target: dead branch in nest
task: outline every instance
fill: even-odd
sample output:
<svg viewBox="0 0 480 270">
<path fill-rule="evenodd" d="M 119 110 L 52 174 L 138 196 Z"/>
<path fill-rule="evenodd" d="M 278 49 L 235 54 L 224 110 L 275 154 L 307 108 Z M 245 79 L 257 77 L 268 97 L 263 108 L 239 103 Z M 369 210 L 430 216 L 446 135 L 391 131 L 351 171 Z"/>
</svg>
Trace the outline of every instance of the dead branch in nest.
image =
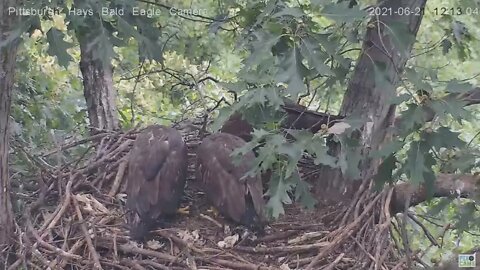
<svg viewBox="0 0 480 270">
<path fill-rule="evenodd" d="M 255 253 L 259 253 L 268 254 L 280 252 L 303 252 L 321 248 L 324 247 L 328 246 L 331 244 L 328 242 L 319 242 L 314 244 L 302 245 L 279 246 L 275 247 L 250 247 L 238 246 L 233 249 L 244 252 Z"/>
<path fill-rule="evenodd" d="M 381 195 L 377 195 L 364 210 L 360 216 L 353 221 L 344 228 L 338 229 L 330 234 L 335 235 L 335 240 L 327 246 L 317 255 L 315 257 L 307 267 L 306 270 L 311 270 L 315 267 L 319 260 L 325 256 L 328 252 L 336 247 L 342 243 L 345 239 L 353 234 L 353 230 L 363 219 L 370 211 L 378 200 L 380 199 Z"/>
<path fill-rule="evenodd" d="M 103 133 L 95 134 L 95 135 L 82 139 L 75 141 L 62 145 L 56 149 L 47 152 L 41 155 L 44 157 L 44 158 L 57 153 L 61 151 L 64 151 L 89 142 L 94 142 L 98 140 L 99 139 L 103 138 L 112 134 L 111 132 L 105 132 Z"/>
<path fill-rule="evenodd" d="M 113 184 L 108 194 L 108 196 L 112 197 L 116 195 L 120 187 L 122 181 L 124 177 L 125 172 L 128 164 L 126 158 L 122 159 L 117 173 Z"/>
<path fill-rule="evenodd" d="M 344 253 L 341 253 L 333 262 L 323 269 L 324 270 L 330 270 L 334 269 L 334 268 L 342 259 L 345 255 Z"/>
<path fill-rule="evenodd" d="M 80 223 L 80 227 L 82 231 L 84 236 L 91 255 L 93 258 L 94 263 L 93 267 L 96 269 L 103 269 L 100 263 L 100 260 L 98 254 L 95 249 L 88 231 L 85 225 L 84 220 L 77 200 L 74 196 L 73 199 L 73 204 L 74 204 L 77 216 Z"/>
</svg>

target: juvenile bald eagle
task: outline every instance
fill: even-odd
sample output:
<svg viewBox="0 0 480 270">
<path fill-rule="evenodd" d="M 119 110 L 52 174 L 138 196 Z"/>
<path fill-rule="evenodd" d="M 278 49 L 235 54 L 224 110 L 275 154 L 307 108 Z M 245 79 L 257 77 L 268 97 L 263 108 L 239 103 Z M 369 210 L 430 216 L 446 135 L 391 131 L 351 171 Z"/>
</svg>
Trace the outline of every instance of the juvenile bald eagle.
<svg viewBox="0 0 480 270">
<path fill-rule="evenodd" d="M 249 152 L 241 157 L 241 162 L 236 166 L 231 155 L 234 150 L 244 145 L 246 142 L 237 136 L 225 133 L 218 133 L 207 136 L 197 148 L 197 180 L 201 181 L 208 198 L 214 206 L 218 209 L 220 213 L 236 222 L 261 231 L 265 222 L 264 209 L 264 202 L 262 196 L 262 184 L 260 176 L 250 177 L 244 177 L 247 172 L 252 168 L 252 164 L 255 158 L 253 152 Z"/>
<path fill-rule="evenodd" d="M 127 207 L 138 215 L 139 221 L 130 225 L 130 232 L 133 239 L 142 240 L 146 235 L 156 224 L 157 219 L 170 215 L 175 214 L 181 198 L 185 185 L 187 168 L 187 148 L 180 133 L 176 129 L 158 125 L 154 125 L 145 129 L 137 136 L 130 154 L 128 162 Z"/>
</svg>

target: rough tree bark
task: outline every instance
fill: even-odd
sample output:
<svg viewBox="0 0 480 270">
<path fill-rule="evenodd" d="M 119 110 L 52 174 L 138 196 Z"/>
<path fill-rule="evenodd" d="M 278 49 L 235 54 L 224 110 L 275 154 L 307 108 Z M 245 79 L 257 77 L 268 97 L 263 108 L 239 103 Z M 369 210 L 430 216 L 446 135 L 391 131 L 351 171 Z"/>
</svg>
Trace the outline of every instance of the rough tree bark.
<svg viewBox="0 0 480 270">
<path fill-rule="evenodd" d="M 6 42 L 17 18 L 13 15 L 9 15 L 7 11 L 8 7 L 12 7 L 16 6 L 15 0 L 7 0 L 5 1 L 0 1 L 0 91 L 0 252 L 3 252 L 5 247 L 10 244 L 14 226 L 12 205 L 10 197 L 10 185 L 8 167 L 9 135 L 9 121 L 14 74 L 17 48 L 18 44 L 17 39 Z M 0 257 L 0 262 L 4 259 Z"/>
<path fill-rule="evenodd" d="M 395 116 L 396 106 L 388 103 L 389 99 L 396 95 L 396 90 L 401 74 L 408 59 L 421 23 L 422 15 L 401 16 L 393 15 L 373 18 L 367 31 L 362 51 L 346 93 L 344 97 L 340 114 L 361 116 L 367 122 L 358 138 L 361 143 L 361 153 L 366 156 L 370 151 L 379 149 L 395 135 L 397 120 Z M 460 191 L 462 197 L 473 197 L 480 192 L 480 176 L 464 175 L 440 174 L 434 186 L 434 197 L 447 197 L 458 196 L 455 192 Z M 349 182 L 354 179 L 346 179 L 339 170 L 324 168 L 321 176 L 328 181 L 328 193 L 322 192 L 323 186 L 315 192 L 329 198 L 343 198 L 337 194 L 341 191 L 350 194 L 349 190 L 355 191 L 360 181 Z M 424 187 L 417 188 L 408 183 L 396 185 L 391 203 L 391 208 L 394 213 L 401 211 L 405 208 L 405 202 L 410 196 L 410 207 L 428 199 Z M 379 1 L 380 5 L 388 10 L 418 10 L 425 8 L 426 0 L 412 0 L 394 1 Z M 384 27 L 393 23 L 407 24 L 410 38 L 405 37 L 402 48 L 398 47 L 392 40 L 392 33 Z M 477 87 L 463 94 L 452 93 L 444 98 L 447 103 L 449 99 L 463 100 L 466 106 L 480 104 L 480 88 Z M 369 181 L 376 172 L 381 160 L 365 160 L 360 166 L 361 175 L 358 179 Z M 374 62 L 379 66 L 385 66 L 384 70 L 388 84 L 382 87 L 375 84 L 375 73 Z M 425 114 L 424 121 L 432 121 L 435 115 L 432 111 Z M 340 151 L 338 145 L 331 151 L 336 154 Z"/>
<path fill-rule="evenodd" d="M 396 106 L 389 103 L 389 99 L 395 95 L 401 74 L 409 57 L 423 16 L 419 15 L 403 16 L 393 14 L 389 16 L 380 16 L 372 18 L 365 36 L 362 51 L 344 97 L 340 113 L 347 116 L 354 115 L 365 119 L 365 123 L 357 137 L 360 141 L 360 151 L 364 157 L 371 151 L 381 148 L 391 135 L 389 131 L 394 121 Z M 352 180 L 368 180 L 375 174 L 380 160 L 365 160 L 359 165 L 361 174 L 359 179 L 346 179 L 339 170 L 333 170 L 329 168 L 324 168 L 321 175 L 328 183 L 328 192 L 354 190 L 356 185 L 359 181 L 352 182 Z M 412 10 L 425 8 L 426 0 L 391 0 L 387 1 L 378 1 L 379 7 L 384 7 L 388 10 L 398 10 L 408 8 Z M 402 24 L 407 27 L 410 37 L 404 37 L 402 49 L 394 40 L 392 33 L 387 26 L 394 24 Z M 378 72 L 379 68 L 384 72 L 385 79 L 388 83 L 381 85 L 376 85 L 374 72 Z M 318 187 L 315 192 L 322 194 L 323 187 Z M 338 145 L 331 151 L 335 153 L 340 152 Z"/>
<path fill-rule="evenodd" d="M 403 70 L 408 59 L 421 23 L 422 15 L 401 16 L 393 14 L 389 16 L 374 17 L 369 23 L 361 53 L 342 103 L 340 115 L 361 117 L 364 121 L 363 127 L 353 135 L 358 140 L 360 153 L 365 157 L 371 152 L 382 148 L 395 134 L 395 105 L 390 104 L 389 100 L 396 95 L 396 90 Z M 355 179 L 349 179 L 338 170 L 322 167 L 322 183 L 316 186 L 315 192 L 320 196 L 325 195 L 332 199 L 349 199 L 337 193 L 343 193 L 352 199 L 347 210 L 339 223 L 339 233 L 335 234 L 336 240 L 330 247 L 320 251 L 305 269 L 314 270 L 319 261 L 342 242 L 353 236 L 359 238 L 359 246 L 369 249 L 359 254 L 370 254 L 357 259 L 364 269 L 380 269 L 385 258 L 396 255 L 390 251 L 392 244 L 388 228 L 393 214 L 404 210 L 407 201 L 410 207 L 423 201 L 427 198 L 424 187 L 416 187 L 409 183 L 398 184 L 394 188 L 380 194 L 374 194 L 371 188 L 372 180 L 382 160 L 364 158 L 359 164 L 360 175 Z M 480 176 L 468 175 L 439 174 L 435 183 L 434 190 L 435 195 L 441 197 L 452 196 L 458 189 L 462 195 L 468 197 L 479 191 Z M 378 2 L 378 6 L 391 11 L 424 9 L 427 0 L 388 0 Z M 446 97 L 466 100 L 465 105 L 479 104 L 479 92 L 476 87 L 471 92 L 461 95 L 451 95 Z M 408 238 L 405 234 L 401 239 L 406 254 L 405 258 L 399 261 L 395 268 L 412 265 L 411 259 L 414 254 L 410 251 Z M 409 36 L 402 35 L 401 45 L 394 39 L 399 36 L 392 34 L 390 25 L 395 25 L 397 30 L 399 25 L 406 25 Z M 338 144 L 330 148 L 332 154 L 337 154 L 342 150 Z M 433 120 L 434 114 L 426 116 L 425 121 Z M 382 75 L 384 82 L 380 79 L 378 75 Z"/>
<path fill-rule="evenodd" d="M 99 20 L 100 16 L 91 16 L 88 20 L 84 21 L 85 25 L 76 25 L 75 33 L 80 45 L 81 54 L 80 67 L 83 76 L 84 96 L 86 100 L 88 116 L 93 133 L 94 129 L 105 130 L 115 130 L 119 128 L 119 122 L 116 101 L 116 92 L 113 85 L 113 69 L 110 62 L 107 64 L 97 57 L 94 57 L 94 51 L 99 45 L 94 43 L 96 36 L 88 33 L 92 33 L 92 29 L 99 29 L 103 26 Z M 86 9 L 93 8 L 83 0 L 74 0 L 75 8 Z"/>
<path fill-rule="evenodd" d="M 119 122 L 116 103 L 116 93 L 113 84 L 113 72 L 111 64 L 104 66 L 102 62 L 98 59 L 94 59 L 91 46 L 89 46 L 88 41 L 84 38 L 80 38 L 81 59 L 80 63 L 80 67 L 83 77 L 84 95 L 87 105 L 88 116 L 90 124 L 93 128 L 107 130 L 114 130 L 119 128 Z"/>
</svg>

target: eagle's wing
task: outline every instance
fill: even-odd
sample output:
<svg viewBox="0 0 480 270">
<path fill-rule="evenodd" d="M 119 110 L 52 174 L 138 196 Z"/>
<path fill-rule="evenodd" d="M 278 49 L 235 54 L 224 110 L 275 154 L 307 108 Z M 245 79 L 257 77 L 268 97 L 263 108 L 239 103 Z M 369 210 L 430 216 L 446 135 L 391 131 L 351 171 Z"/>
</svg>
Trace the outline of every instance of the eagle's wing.
<svg viewBox="0 0 480 270">
<path fill-rule="evenodd" d="M 239 113 L 235 113 L 225 122 L 220 130 L 221 132 L 226 133 L 232 134 L 237 136 L 248 142 L 249 141 L 251 141 L 252 137 L 253 128 L 251 124 L 241 117 L 243 116 Z"/>
<path fill-rule="evenodd" d="M 185 181 L 185 176 L 187 157 L 185 144 L 179 132 L 173 129 L 156 125 L 148 128 L 138 135 L 129 157 L 127 193 L 127 206 L 138 213 L 141 218 L 148 218 L 155 219 L 163 213 L 174 212 L 181 196 Z"/>
<path fill-rule="evenodd" d="M 247 183 L 248 192 L 251 197 L 255 211 L 260 219 L 259 221 L 262 222 L 264 221 L 265 213 L 265 203 L 263 197 L 263 190 L 262 181 L 261 177 L 257 175 L 257 176 L 248 178 L 246 183 Z"/>
</svg>

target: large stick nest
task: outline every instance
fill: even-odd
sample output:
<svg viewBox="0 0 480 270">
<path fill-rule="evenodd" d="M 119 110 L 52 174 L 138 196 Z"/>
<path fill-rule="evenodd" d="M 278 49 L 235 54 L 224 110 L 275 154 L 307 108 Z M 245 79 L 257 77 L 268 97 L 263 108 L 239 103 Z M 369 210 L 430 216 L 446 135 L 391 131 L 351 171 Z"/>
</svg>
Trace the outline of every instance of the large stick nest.
<svg viewBox="0 0 480 270">
<path fill-rule="evenodd" d="M 269 269 L 401 269 L 403 262 L 391 263 L 394 247 L 389 237 L 390 219 L 387 205 L 392 193 L 370 194 L 367 181 L 362 185 L 351 202 L 333 205 L 319 205 L 314 212 L 309 212 L 296 205 L 287 206 L 285 215 L 270 224 L 265 235 L 254 240 L 234 241 L 239 230 L 234 225 L 209 211 L 209 205 L 194 178 L 195 149 L 199 142 L 197 133 L 184 134 L 189 148 L 189 176 L 184 197 L 182 201 L 182 207 L 189 206 L 189 214 L 181 214 L 165 228 L 156 230 L 151 241 L 141 244 L 131 241 L 125 226 L 126 221 L 125 194 L 127 162 L 128 154 L 137 133 L 136 129 L 128 132 L 104 132 L 83 140 L 66 143 L 59 149 L 52 151 L 66 151 L 81 144 L 90 145 L 93 151 L 74 162 L 55 167 L 42 167 L 37 179 L 38 190 L 26 196 L 28 201 L 26 209 L 16 220 L 16 245 L 11 247 L 9 256 L 15 258 L 9 269 L 68 269 Z M 313 175 L 311 166 L 303 166 L 302 175 Z"/>
</svg>

